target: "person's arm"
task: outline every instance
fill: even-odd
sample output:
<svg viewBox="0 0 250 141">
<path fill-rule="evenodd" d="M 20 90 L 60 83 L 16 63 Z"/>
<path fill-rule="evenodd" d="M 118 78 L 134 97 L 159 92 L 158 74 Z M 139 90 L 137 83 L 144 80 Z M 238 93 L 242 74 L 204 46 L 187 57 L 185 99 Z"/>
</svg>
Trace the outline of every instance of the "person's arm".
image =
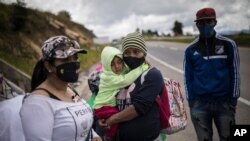
<svg viewBox="0 0 250 141">
<path fill-rule="evenodd" d="M 153 68 L 149 70 L 145 76 L 144 79 L 142 86 L 136 93 L 137 94 L 133 94 L 133 98 L 131 95 L 131 101 L 134 106 L 136 111 L 139 115 L 143 115 L 145 114 L 152 108 L 153 104 L 156 104 L 155 101 L 157 97 L 158 96 L 162 94 L 162 92 L 164 84 L 163 77 L 160 71 L 155 68 Z M 138 83 L 141 83 L 141 79 L 139 80 L 137 80 L 137 84 L 135 85 L 138 85 Z"/>
<path fill-rule="evenodd" d="M 130 120 L 138 116 L 138 114 L 135 109 L 134 105 L 131 105 L 129 106 L 123 110 L 118 113 L 117 113 L 113 115 L 105 121 L 107 125 L 107 126 L 111 126 L 110 125 L 126 121 Z"/>
<path fill-rule="evenodd" d="M 112 88 L 116 89 L 120 89 L 130 85 L 132 83 L 145 71 L 149 68 L 147 64 L 144 64 L 140 66 L 135 69 L 132 70 L 126 74 L 117 75 L 109 76 L 111 75 L 106 75 L 102 78 L 102 75 L 101 78 L 102 80 L 103 78 L 105 82 L 108 82 L 110 84 L 109 87 L 112 86 Z M 106 78 L 106 81 L 105 80 Z"/>
<path fill-rule="evenodd" d="M 230 72 L 231 88 L 230 86 L 231 90 L 231 102 L 232 106 L 236 106 L 237 104 L 237 100 L 240 96 L 240 75 L 239 71 L 240 65 L 240 60 L 239 55 L 238 48 L 235 43 L 234 41 L 231 41 L 230 56 L 229 55 L 230 59 L 229 58 L 230 62 L 229 61 L 230 68 Z"/>
<path fill-rule="evenodd" d="M 193 80 L 194 80 L 192 64 L 191 60 L 190 49 L 187 49 L 185 52 L 184 63 L 183 61 L 184 71 L 184 80 L 185 90 L 187 97 L 188 102 L 190 107 L 194 106 L 193 105 L 193 102 L 194 98 L 192 90 Z"/>
<path fill-rule="evenodd" d="M 22 125 L 26 141 L 50 141 L 52 140 L 52 136 L 54 123 L 54 115 L 49 104 L 44 101 L 25 101 L 21 109 L 20 113 Z"/>
<path fill-rule="evenodd" d="M 164 84 L 162 75 L 161 74 L 158 70 L 154 69 L 151 69 L 146 75 L 143 83 L 141 88 L 140 88 L 135 95 L 134 93 L 132 98 L 131 96 L 131 99 L 132 105 L 131 105 L 120 112 L 110 117 L 106 122 L 109 125 L 113 125 L 111 124 L 127 121 L 133 119 L 138 116 L 146 114 L 152 107 L 155 102 L 156 97 L 162 92 Z M 140 82 L 140 79 L 137 83 L 138 86 Z"/>
</svg>

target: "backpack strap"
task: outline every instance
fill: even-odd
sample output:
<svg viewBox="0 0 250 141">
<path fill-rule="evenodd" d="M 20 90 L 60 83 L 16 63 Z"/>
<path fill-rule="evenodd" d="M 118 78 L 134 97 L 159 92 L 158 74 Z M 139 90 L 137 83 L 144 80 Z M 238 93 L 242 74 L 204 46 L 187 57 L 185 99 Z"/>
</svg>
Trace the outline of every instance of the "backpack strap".
<svg viewBox="0 0 250 141">
<path fill-rule="evenodd" d="M 76 89 L 71 86 L 67 86 L 74 92 L 75 96 L 79 96 L 80 98 L 80 96 L 76 90 Z"/>
<path fill-rule="evenodd" d="M 33 90 L 42 90 L 48 93 L 50 98 L 51 98 L 61 101 L 58 97 L 53 94 L 48 90 L 44 88 L 37 88 Z M 72 96 L 72 100 L 73 99 L 77 96 L 79 96 L 80 98 L 80 96 L 76 90 L 72 87 L 68 86 L 74 93 L 76 95 Z"/>
<path fill-rule="evenodd" d="M 73 91 L 75 95 L 73 97 L 72 95 L 72 100 L 74 100 L 76 96 L 80 97 L 80 96 L 76 90 L 75 91 L 75 87 L 74 89 L 73 87 L 69 85 L 68 87 Z"/>
<path fill-rule="evenodd" d="M 25 94 L 22 100 L 22 105 L 24 103 L 25 99 L 29 96 L 31 95 L 29 94 Z"/>
<path fill-rule="evenodd" d="M 88 134 L 86 141 L 94 139 L 93 138 L 92 128 L 91 128 Z"/>
<path fill-rule="evenodd" d="M 145 80 L 145 77 L 148 72 L 153 68 L 155 67 L 152 67 L 150 68 L 146 71 L 142 73 L 140 81 L 142 85 Z"/>
<path fill-rule="evenodd" d="M 42 90 L 48 93 L 49 97 L 57 100 L 61 101 L 58 97 L 53 94 L 48 90 L 44 88 L 37 88 L 33 90 Z"/>
</svg>

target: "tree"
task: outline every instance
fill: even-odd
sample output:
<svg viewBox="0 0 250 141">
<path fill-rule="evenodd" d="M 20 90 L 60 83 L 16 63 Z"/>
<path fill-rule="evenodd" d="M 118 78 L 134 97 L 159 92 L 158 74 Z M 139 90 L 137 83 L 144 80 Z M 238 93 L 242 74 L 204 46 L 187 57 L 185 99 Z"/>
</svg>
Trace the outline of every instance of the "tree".
<svg viewBox="0 0 250 141">
<path fill-rule="evenodd" d="M 28 20 L 27 15 L 28 15 L 27 11 L 26 7 L 25 9 L 26 3 L 23 1 L 25 0 L 17 0 L 17 3 L 13 3 L 12 5 L 14 6 L 12 13 L 13 12 L 11 16 L 10 17 L 11 26 L 13 31 L 19 31 L 24 29 L 27 21 Z"/>
<path fill-rule="evenodd" d="M 64 10 L 63 10 L 59 12 L 58 15 L 58 16 L 60 19 L 70 21 L 71 20 L 71 16 L 70 16 L 69 12 L 68 12 Z"/>
<path fill-rule="evenodd" d="M 172 32 L 173 31 L 175 36 L 182 35 L 183 35 L 183 31 L 182 30 L 183 26 L 182 23 L 176 20 L 174 23 L 174 27 L 172 28 Z"/>
<path fill-rule="evenodd" d="M 26 5 L 25 1 L 23 0 L 17 0 L 17 5 L 23 7 L 27 6 Z"/>
<path fill-rule="evenodd" d="M 136 32 L 140 32 L 140 29 L 138 28 L 136 28 Z"/>
</svg>

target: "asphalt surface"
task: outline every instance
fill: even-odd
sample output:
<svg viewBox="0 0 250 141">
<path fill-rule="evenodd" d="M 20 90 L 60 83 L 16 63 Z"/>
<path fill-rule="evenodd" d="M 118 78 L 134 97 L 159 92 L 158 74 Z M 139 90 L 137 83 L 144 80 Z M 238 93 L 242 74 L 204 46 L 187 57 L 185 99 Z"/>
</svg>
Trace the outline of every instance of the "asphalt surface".
<svg viewBox="0 0 250 141">
<path fill-rule="evenodd" d="M 156 42 L 147 42 L 148 48 L 148 53 L 147 59 L 152 65 L 157 67 L 162 72 L 163 76 L 176 79 L 178 81 L 179 81 L 182 87 L 183 96 L 185 97 L 183 79 L 183 59 L 185 48 L 187 44 L 170 43 L 166 42 L 162 43 Z M 250 73 L 249 64 L 250 58 L 249 54 L 250 50 L 249 48 L 239 48 L 240 53 L 241 65 L 240 71 L 241 75 L 241 97 L 248 102 L 250 101 L 250 97 L 248 89 L 250 85 L 250 78 L 249 80 Z M 188 117 L 188 124 L 186 129 L 177 133 L 168 136 L 166 141 L 196 141 L 196 135 L 192 123 L 190 119 L 189 108 L 186 100 L 184 100 Z M 240 100 L 238 103 L 236 111 L 236 124 L 246 124 L 250 125 L 250 106 Z M 91 97 L 91 93 L 88 87 L 87 80 L 89 73 L 92 72 L 98 63 L 94 65 L 90 69 L 85 72 L 81 73 L 79 78 L 80 82 L 76 88 L 80 93 L 83 98 L 87 100 Z M 214 141 L 219 141 L 217 131 L 214 127 L 214 135 L 213 137 Z"/>
</svg>

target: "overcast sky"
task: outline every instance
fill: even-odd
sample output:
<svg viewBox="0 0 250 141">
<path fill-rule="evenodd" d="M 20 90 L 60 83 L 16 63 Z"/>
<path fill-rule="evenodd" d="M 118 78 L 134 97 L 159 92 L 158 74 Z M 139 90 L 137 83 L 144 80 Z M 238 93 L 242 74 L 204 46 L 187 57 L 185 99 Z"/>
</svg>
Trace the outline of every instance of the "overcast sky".
<svg viewBox="0 0 250 141">
<path fill-rule="evenodd" d="M 197 32 L 194 28 L 195 13 L 201 8 L 208 7 L 212 7 L 216 10 L 218 23 L 215 29 L 219 32 L 243 30 L 249 30 L 250 26 L 250 0 L 23 0 L 27 3 L 27 7 L 35 8 L 44 11 L 49 11 L 56 14 L 61 10 L 65 10 L 69 12 L 73 21 L 78 22 L 94 32 L 98 37 L 109 37 L 110 40 L 124 36 L 128 33 L 134 31 L 138 27 L 139 29 L 156 31 L 167 34 L 171 32 L 175 19 L 182 23 L 184 27 L 183 29 L 185 33 L 188 32 L 192 33 Z M 17 1 L 15 0 L 1 0 L 8 3 Z"/>
</svg>

